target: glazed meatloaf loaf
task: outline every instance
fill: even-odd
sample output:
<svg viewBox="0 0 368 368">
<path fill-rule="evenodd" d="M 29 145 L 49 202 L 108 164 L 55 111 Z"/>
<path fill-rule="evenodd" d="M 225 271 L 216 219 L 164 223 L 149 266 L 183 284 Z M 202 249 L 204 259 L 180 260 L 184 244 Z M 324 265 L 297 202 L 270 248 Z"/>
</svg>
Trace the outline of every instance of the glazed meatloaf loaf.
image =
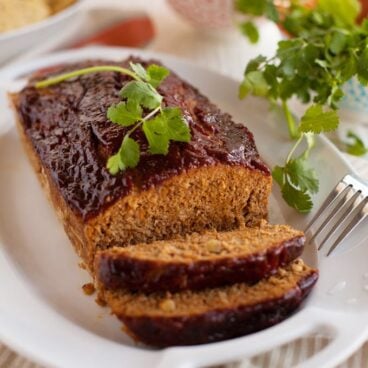
<svg viewBox="0 0 368 368">
<path fill-rule="evenodd" d="M 176 293 L 162 292 L 149 294 L 124 290 L 106 290 L 103 295 L 113 312 L 124 324 L 126 331 L 134 338 L 149 345 L 158 346 L 186 345 L 207 343 L 236 337 L 263 329 L 282 321 L 296 309 L 311 290 L 318 277 L 317 271 L 304 264 L 299 258 L 284 268 L 280 268 L 276 274 L 251 286 L 241 283 L 223 287 L 196 291 L 189 290 Z"/>
<path fill-rule="evenodd" d="M 271 187 L 271 173 L 258 154 L 252 134 L 246 127 L 233 122 L 231 116 L 222 112 L 195 88 L 172 72 L 159 87 L 165 106 L 175 106 L 181 109 L 190 128 L 192 138 L 189 143 L 172 142 L 167 156 L 148 154 L 147 145 L 141 131 L 135 131 L 131 137 L 140 142 L 142 154 L 138 166 L 112 176 L 106 168 L 107 159 L 116 152 L 127 130 L 106 120 L 106 112 L 109 106 L 120 101 L 119 91 L 131 78 L 113 71 L 86 75 L 44 89 L 36 89 L 32 82 L 55 75 L 88 66 L 106 64 L 129 67 L 129 59 L 120 63 L 105 61 L 92 61 L 69 65 L 62 65 L 38 72 L 24 89 L 11 97 L 16 113 L 20 134 L 29 156 L 43 186 L 47 192 L 68 234 L 78 253 L 92 272 L 96 250 L 112 247 L 171 238 L 177 235 L 202 231 L 206 229 L 229 230 L 246 225 L 256 225 L 267 216 L 268 199 Z M 134 59 L 146 66 L 152 62 Z"/>
<path fill-rule="evenodd" d="M 194 290 L 212 287 L 217 287 L 239 282 L 253 284 L 266 277 L 276 272 L 278 268 L 286 265 L 301 255 L 305 239 L 304 234 L 285 225 L 270 225 L 265 222 L 259 227 L 241 229 L 226 232 L 208 231 L 202 234 L 195 233 L 182 238 L 172 240 L 158 241 L 148 244 L 139 244 L 121 248 L 115 247 L 97 253 L 95 271 L 99 282 L 107 289 L 116 290 L 124 288 L 133 291 L 147 292 L 168 291 L 174 292 L 187 289 Z"/>
</svg>

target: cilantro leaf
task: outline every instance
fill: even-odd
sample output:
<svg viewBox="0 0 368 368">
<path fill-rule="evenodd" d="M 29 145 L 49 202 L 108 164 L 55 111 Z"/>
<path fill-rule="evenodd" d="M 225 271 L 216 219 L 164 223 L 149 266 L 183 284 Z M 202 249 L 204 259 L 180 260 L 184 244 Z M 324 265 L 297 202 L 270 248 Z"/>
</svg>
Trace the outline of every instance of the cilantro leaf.
<svg viewBox="0 0 368 368">
<path fill-rule="evenodd" d="M 133 139 L 129 137 L 125 137 L 123 140 L 120 150 L 120 156 L 123 163 L 127 168 L 132 168 L 136 167 L 139 161 L 140 153 L 140 149 L 138 143 Z"/>
<path fill-rule="evenodd" d="M 268 0 L 266 3 L 265 7 L 264 12 L 267 18 L 276 23 L 278 23 L 280 19 L 278 11 L 273 0 Z"/>
<path fill-rule="evenodd" d="M 146 71 L 144 67 L 139 63 L 134 63 L 130 62 L 130 66 L 133 71 L 142 79 L 145 81 L 149 80 L 148 79 L 148 76 Z"/>
<path fill-rule="evenodd" d="M 257 43 L 259 40 L 259 33 L 257 28 L 255 24 L 251 21 L 248 21 L 241 23 L 239 27 L 242 34 L 246 36 L 251 43 Z"/>
<path fill-rule="evenodd" d="M 235 0 L 235 8 L 240 12 L 250 15 L 258 16 L 265 15 L 271 20 L 275 22 L 279 22 L 279 15 L 276 7 L 273 0 Z"/>
<path fill-rule="evenodd" d="M 126 168 L 122 161 L 121 160 L 119 152 L 118 153 L 111 156 L 109 158 L 106 166 L 110 174 L 115 175 L 120 171 L 122 171 L 126 169 Z"/>
<path fill-rule="evenodd" d="M 347 138 L 349 138 L 353 143 L 348 142 L 344 143 L 346 144 L 346 150 L 349 154 L 357 156 L 362 156 L 368 153 L 368 149 L 365 145 L 362 139 L 356 134 L 352 131 L 350 129 L 347 134 Z"/>
<path fill-rule="evenodd" d="M 292 184 L 299 189 L 304 192 L 317 193 L 319 189 L 319 182 L 315 170 L 309 167 L 305 159 L 301 157 L 299 158 L 290 160 L 286 165 L 285 169 L 289 177 Z"/>
<path fill-rule="evenodd" d="M 305 132 L 310 132 L 317 133 L 333 131 L 337 128 L 339 123 L 339 119 L 336 111 L 332 110 L 324 112 L 322 106 L 318 104 L 314 104 L 307 109 L 305 113 L 301 119 L 301 123 L 299 127 L 300 131 Z"/>
<path fill-rule="evenodd" d="M 357 65 L 357 71 L 359 79 L 359 80 L 362 84 L 367 85 L 368 83 L 368 47 L 366 47 L 361 54 L 358 60 Z"/>
<path fill-rule="evenodd" d="M 124 126 L 128 126 L 132 125 L 138 121 L 142 119 L 142 107 L 134 101 L 130 100 L 127 102 L 121 102 L 116 105 L 113 105 L 108 108 L 107 114 L 107 118 L 112 122 L 119 125 Z"/>
<path fill-rule="evenodd" d="M 341 53 L 345 48 L 349 39 L 349 37 L 347 33 L 342 30 L 337 30 L 332 33 L 331 40 L 329 46 L 329 50 L 333 53 L 337 55 Z"/>
<path fill-rule="evenodd" d="M 152 119 L 148 120 L 143 123 L 143 130 L 149 144 L 150 153 L 155 154 L 168 154 L 169 140 L 184 142 L 189 142 L 191 137 L 189 128 L 182 116 L 181 110 L 178 108 L 164 108 L 161 114 Z"/>
<path fill-rule="evenodd" d="M 154 109 L 160 106 L 163 98 L 150 84 L 145 82 L 139 81 L 132 81 L 123 86 L 120 92 L 121 97 L 133 101 L 138 104 L 139 104 L 148 109 Z"/>
<path fill-rule="evenodd" d="M 252 92 L 253 88 L 252 84 L 250 82 L 247 78 L 244 78 L 242 82 L 239 87 L 238 96 L 240 99 L 244 99 L 246 97 Z"/>
<path fill-rule="evenodd" d="M 332 0 L 319 0 L 318 7 L 325 12 L 332 15 L 338 23 L 345 25 L 353 25 L 360 12 L 361 8 L 360 2 L 357 0 L 338 0 L 340 1 Z"/>
<path fill-rule="evenodd" d="M 275 166 L 272 171 L 272 175 L 273 179 L 277 182 L 280 187 L 282 187 L 284 184 L 284 174 L 285 170 L 284 167 L 276 166 Z"/>
<path fill-rule="evenodd" d="M 261 71 L 251 71 L 245 75 L 244 79 L 240 86 L 239 91 L 239 96 L 241 99 L 245 97 L 250 93 L 256 96 L 266 96 L 269 90 L 269 86 Z"/>
<path fill-rule="evenodd" d="M 265 79 L 269 86 L 268 96 L 270 100 L 271 101 L 275 101 L 277 98 L 279 94 L 279 83 L 277 75 L 278 73 L 277 67 L 274 65 L 267 64 L 266 66 L 265 64 L 263 75 Z"/>
<path fill-rule="evenodd" d="M 314 137 L 313 133 L 303 133 L 301 135 L 292 148 L 286 162 L 284 167 L 279 166 L 275 166 L 272 172 L 273 179 L 277 182 L 280 187 L 283 197 L 289 205 L 301 212 L 308 212 L 311 208 L 312 204 L 311 197 L 311 193 L 317 193 L 319 189 L 319 182 L 315 170 L 309 166 L 307 161 L 310 149 L 314 146 Z M 292 154 L 303 140 L 305 138 L 307 146 L 304 152 L 298 158 L 291 158 Z"/>
<path fill-rule="evenodd" d="M 162 66 L 160 66 L 155 64 L 151 64 L 145 69 L 142 65 L 138 63 L 136 64 L 131 62 L 130 65 L 132 69 L 143 81 L 147 82 L 154 88 L 158 87 L 160 84 L 170 73 L 168 69 Z"/>
<path fill-rule="evenodd" d="M 312 207 L 312 203 L 310 193 L 314 193 L 318 192 L 319 184 L 315 171 L 309 167 L 302 155 L 300 158 L 290 160 L 286 163 L 285 167 L 275 166 L 272 172 L 272 176 L 281 188 L 282 196 L 289 205 L 301 212 L 308 212 Z"/>
<path fill-rule="evenodd" d="M 165 120 L 160 115 L 154 118 L 143 122 L 143 130 L 147 140 L 149 144 L 149 152 L 152 154 L 161 154 L 165 155 L 168 153 L 169 143 L 169 138 L 167 124 Z"/>
<path fill-rule="evenodd" d="M 164 67 L 154 64 L 150 64 L 147 69 L 148 81 L 154 88 L 158 87 L 165 78 L 170 74 L 169 70 Z"/>
<path fill-rule="evenodd" d="M 257 71 L 261 64 L 265 62 L 268 59 L 264 56 L 260 55 L 255 58 L 250 60 L 248 63 L 244 73 L 245 75 L 252 71 Z"/>
<path fill-rule="evenodd" d="M 112 175 L 116 174 L 120 171 L 122 171 L 128 168 L 132 168 L 136 167 L 139 161 L 140 155 L 140 149 L 138 143 L 127 135 L 124 138 L 120 148 L 118 152 L 114 155 L 109 158 L 107 162 L 107 168 Z"/>
<path fill-rule="evenodd" d="M 235 7 L 237 10 L 246 14 L 254 15 L 259 16 L 264 14 L 267 0 L 256 0 L 258 1 L 250 0 L 236 0 L 235 3 Z"/>
<path fill-rule="evenodd" d="M 165 108 L 162 112 L 162 117 L 165 121 L 166 119 L 168 137 L 171 140 L 183 142 L 189 142 L 191 138 L 190 130 L 188 125 L 184 119 L 181 110 L 178 108 Z"/>
<path fill-rule="evenodd" d="M 284 199 L 289 205 L 297 210 L 302 213 L 307 213 L 312 209 L 313 205 L 310 195 L 304 191 L 295 188 L 287 181 L 282 188 L 282 195 Z"/>
</svg>

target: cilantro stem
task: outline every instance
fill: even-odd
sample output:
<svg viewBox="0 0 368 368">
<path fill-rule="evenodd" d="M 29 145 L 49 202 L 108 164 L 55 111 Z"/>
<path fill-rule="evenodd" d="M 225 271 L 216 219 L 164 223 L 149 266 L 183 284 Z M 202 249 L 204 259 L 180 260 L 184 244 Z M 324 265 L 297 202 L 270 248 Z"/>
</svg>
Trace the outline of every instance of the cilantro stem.
<svg viewBox="0 0 368 368">
<path fill-rule="evenodd" d="M 55 76 L 56 77 L 51 77 L 45 80 L 35 83 L 35 88 L 43 88 L 51 86 L 72 78 L 84 75 L 93 73 L 110 71 L 117 72 L 127 75 L 131 77 L 136 80 L 140 81 L 141 80 L 137 75 L 137 74 L 130 70 L 126 68 L 115 66 L 105 65 L 101 65 L 103 66 L 98 66 L 85 68 L 81 69 Z"/>
<path fill-rule="evenodd" d="M 282 100 L 282 106 L 287 122 L 288 129 L 290 138 L 294 140 L 300 137 L 300 133 L 298 131 L 295 120 L 290 111 L 286 101 L 284 100 Z"/>
<path fill-rule="evenodd" d="M 302 141 L 304 136 L 304 132 L 303 134 L 301 134 L 290 151 L 287 157 L 286 162 L 287 164 L 290 161 L 296 149 Z"/>
<path fill-rule="evenodd" d="M 162 110 L 162 107 L 160 103 L 160 106 L 159 106 L 148 114 L 142 119 L 142 123 L 144 121 L 150 120 L 149 119 L 152 117 L 158 112 Z"/>
<path fill-rule="evenodd" d="M 152 117 L 158 112 L 162 109 L 161 105 L 155 109 L 148 114 L 137 123 L 133 128 L 129 130 L 125 136 L 126 137 L 130 136 L 135 130 L 143 124 L 143 122 L 147 121 L 148 120 Z"/>
</svg>

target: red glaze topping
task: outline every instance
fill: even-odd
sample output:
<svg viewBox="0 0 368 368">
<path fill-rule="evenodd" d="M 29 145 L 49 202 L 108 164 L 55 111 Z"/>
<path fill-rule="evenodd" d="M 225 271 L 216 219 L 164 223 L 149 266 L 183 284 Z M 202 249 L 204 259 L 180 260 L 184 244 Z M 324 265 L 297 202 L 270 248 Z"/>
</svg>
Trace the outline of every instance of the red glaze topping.
<svg viewBox="0 0 368 368">
<path fill-rule="evenodd" d="M 131 136 L 140 143 L 142 153 L 138 166 L 115 175 L 111 175 L 106 168 L 107 159 L 117 151 L 127 130 L 108 121 L 106 117 L 106 112 L 109 106 L 120 101 L 119 91 L 131 78 L 119 73 L 107 72 L 90 74 L 43 89 L 35 89 L 32 84 L 33 80 L 40 79 L 93 65 L 121 65 L 127 67 L 131 59 L 120 63 L 105 61 L 91 61 L 54 67 L 38 72 L 31 81 L 18 95 L 17 109 L 26 133 L 38 154 L 43 164 L 49 171 L 56 185 L 66 202 L 76 214 L 85 219 L 95 216 L 102 210 L 130 192 L 133 186 L 145 190 L 163 181 L 188 169 L 219 164 L 236 165 L 261 171 L 266 175 L 270 175 L 269 170 L 260 158 L 256 149 L 253 136 L 246 127 L 233 122 L 230 115 L 223 113 L 196 89 L 173 73 L 159 86 L 159 91 L 164 97 L 164 105 L 180 107 L 191 129 L 192 139 L 190 143 L 172 142 L 167 156 L 159 155 L 150 155 L 147 151 L 147 143 L 142 133 L 138 130 Z M 145 65 L 158 62 L 133 59 Z"/>
<path fill-rule="evenodd" d="M 183 316 L 131 317 L 133 316 L 116 315 L 125 325 L 132 336 L 138 340 L 148 345 L 163 347 L 179 345 L 189 345 L 209 343 L 224 340 L 241 336 L 261 330 L 274 325 L 282 321 L 298 308 L 301 303 L 308 295 L 312 289 L 318 278 L 318 273 L 312 269 L 311 272 L 303 277 L 296 286 L 280 297 L 275 299 L 266 299 L 262 302 L 252 305 L 223 309 L 213 310 L 203 314 Z"/>
<path fill-rule="evenodd" d="M 166 262 L 134 259 L 106 250 L 101 253 L 96 264 L 99 282 L 107 289 L 116 290 L 124 288 L 133 292 L 137 291 L 150 292 L 166 291 L 175 292 L 187 289 L 193 290 L 217 287 L 241 282 L 253 284 L 276 272 L 278 268 L 284 266 L 302 254 L 305 237 L 295 237 L 265 251 L 252 254 L 245 257 L 225 257 L 221 259 L 213 259 L 204 261 L 182 262 Z"/>
</svg>

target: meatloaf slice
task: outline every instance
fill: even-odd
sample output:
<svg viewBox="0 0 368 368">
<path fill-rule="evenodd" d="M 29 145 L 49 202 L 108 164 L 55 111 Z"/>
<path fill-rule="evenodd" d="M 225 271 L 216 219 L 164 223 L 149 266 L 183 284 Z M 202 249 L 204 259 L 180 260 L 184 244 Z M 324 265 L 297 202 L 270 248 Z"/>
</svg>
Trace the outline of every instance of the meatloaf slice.
<svg viewBox="0 0 368 368">
<path fill-rule="evenodd" d="M 271 225 L 264 223 L 261 227 L 225 232 L 209 231 L 203 234 L 196 233 L 180 239 L 154 242 L 150 244 L 140 244 L 123 248 L 116 247 L 102 251 L 97 254 L 95 271 L 99 282 L 107 289 L 115 290 L 121 288 L 142 292 L 191 290 L 216 287 L 239 282 L 252 284 L 274 273 L 280 266 L 284 266 L 302 254 L 305 237 L 303 233 L 284 225 Z"/>
<path fill-rule="evenodd" d="M 296 260 L 284 268 L 279 269 L 277 273 L 269 278 L 263 280 L 252 286 L 240 283 L 229 286 L 198 291 L 184 291 L 176 293 L 164 292 L 151 294 L 137 293 L 132 293 L 126 290 L 115 291 L 105 290 L 104 297 L 114 314 L 124 323 L 126 331 L 134 338 L 146 344 L 160 347 L 178 345 L 202 344 L 236 337 L 260 330 L 273 325 L 283 320 L 295 310 L 310 291 L 318 278 L 318 272 L 307 266 L 300 260 Z"/>
<path fill-rule="evenodd" d="M 108 61 L 93 61 L 57 66 L 36 73 L 25 88 L 18 93 L 11 96 L 21 137 L 37 174 L 64 225 L 66 231 L 77 251 L 92 271 L 96 250 L 112 247 L 171 238 L 176 235 L 202 231 L 206 229 L 228 230 L 245 225 L 254 225 L 267 216 L 267 208 L 271 185 L 271 174 L 259 156 L 252 135 L 246 127 L 233 122 L 231 116 L 222 112 L 196 89 L 173 73 L 158 87 L 165 106 L 180 107 L 191 130 L 192 139 L 190 143 L 172 142 L 167 156 L 149 154 L 146 141 L 141 131 L 137 130 L 131 135 L 141 146 L 141 158 L 137 167 L 111 176 L 106 167 L 107 159 L 117 151 L 128 129 L 109 122 L 106 116 L 108 107 L 120 101 L 119 91 L 131 78 L 116 72 L 103 72 L 86 75 L 41 90 L 34 87 L 34 81 L 88 66 L 106 64 L 129 67 L 129 61 L 139 62 L 146 66 L 154 61 L 129 59 L 119 63 Z"/>
</svg>

